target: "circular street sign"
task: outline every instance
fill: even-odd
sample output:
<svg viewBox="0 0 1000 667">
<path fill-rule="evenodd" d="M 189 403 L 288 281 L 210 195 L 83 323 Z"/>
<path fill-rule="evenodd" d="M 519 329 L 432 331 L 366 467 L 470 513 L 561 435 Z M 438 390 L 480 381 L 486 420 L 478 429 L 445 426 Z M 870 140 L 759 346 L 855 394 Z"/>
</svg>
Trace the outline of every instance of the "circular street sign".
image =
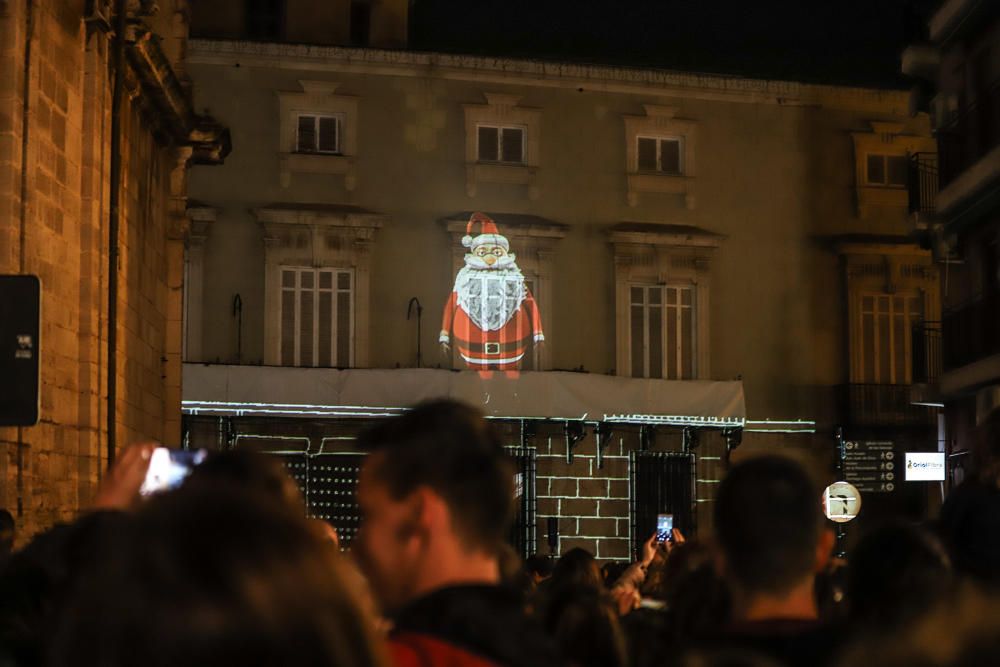
<svg viewBox="0 0 1000 667">
<path fill-rule="evenodd" d="M 862 502 L 861 494 L 855 486 L 845 481 L 838 481 L 827 487 L 823 494 L 823 506 L 825 515 L 832 521 L 839 523 L 846 523 L 856 518 L 861 508 Z"/>
</svg>

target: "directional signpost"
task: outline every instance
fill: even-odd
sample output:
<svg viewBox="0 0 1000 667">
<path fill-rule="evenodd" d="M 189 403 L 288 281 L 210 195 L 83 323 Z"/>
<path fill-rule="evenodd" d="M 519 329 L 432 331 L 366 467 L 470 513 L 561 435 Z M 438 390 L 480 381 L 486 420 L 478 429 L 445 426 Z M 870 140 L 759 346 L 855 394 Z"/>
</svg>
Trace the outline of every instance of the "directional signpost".
<svg viewBox="0 0 1000 667">
<path fill-rule="evenodd" d="M 893 441 L 883 440 L 849 440 L 844 438 L 842 429 L 837 429 L 838 462 L 837 471 L 840 482 L 828 488 L 824 496 L 824 504 L 828 518 L 837 523 L 837 556 L 844 556 L 846 544 L 846 524 L 856 516 L 861 506 L 862 494 L 876 493 L 885 494 L 894 492 L 902 479 Z"/>
<path fill-rule="evenodd" d="M 843 479 L 850 483 L 863 493 L 891 493 L 896 489 L 900 480 L 897 473 L 897 462 L 892 441 L 847 440 L 842 444 Z"/>
</svg>

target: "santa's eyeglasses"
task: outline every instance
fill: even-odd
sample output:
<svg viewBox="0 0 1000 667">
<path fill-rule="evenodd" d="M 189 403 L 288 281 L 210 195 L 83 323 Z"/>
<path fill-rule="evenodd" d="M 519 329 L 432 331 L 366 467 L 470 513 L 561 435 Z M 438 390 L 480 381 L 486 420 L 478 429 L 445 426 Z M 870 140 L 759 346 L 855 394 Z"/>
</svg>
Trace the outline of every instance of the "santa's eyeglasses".
<svg viewBox="0 0 1000 667">
<path fill-rule="evenodd" d="M 501 247 L 496 247 L 491 250 L 484 248 L 480 248 L 476 250 L 476 254 L 481 257 L 490 254 L 500 257 L 506 254 L 506 251 Z"/>
</svg>

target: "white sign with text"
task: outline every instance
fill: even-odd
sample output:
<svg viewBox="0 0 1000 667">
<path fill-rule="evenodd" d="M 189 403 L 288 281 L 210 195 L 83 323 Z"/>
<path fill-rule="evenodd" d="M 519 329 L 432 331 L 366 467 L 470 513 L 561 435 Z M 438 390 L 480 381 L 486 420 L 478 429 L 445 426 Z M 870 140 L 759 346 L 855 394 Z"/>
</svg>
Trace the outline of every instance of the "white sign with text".
<svg viewBox="0 0 1000 667">
<path fill-rule="evenodd" d="M 938 452 L 906 452 L 905 457 L 905 481 L 944 481 L 946 477 L 945 454 Z"/>
</svg>

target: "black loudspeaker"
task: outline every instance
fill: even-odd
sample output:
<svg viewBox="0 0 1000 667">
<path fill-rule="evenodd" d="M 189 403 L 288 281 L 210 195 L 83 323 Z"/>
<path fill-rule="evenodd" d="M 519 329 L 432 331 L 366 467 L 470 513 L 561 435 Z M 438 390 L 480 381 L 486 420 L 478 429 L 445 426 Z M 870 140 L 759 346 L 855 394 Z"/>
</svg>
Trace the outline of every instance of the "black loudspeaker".
<svg viewBox="0 0 1000 667">
<path fill-rule="evenodd" d="M 39 421 L 39 360 L 41 288 L 38 276 L 29 275 L 0 275 L 0 426 L 31 426 Z"/>
</svg>

